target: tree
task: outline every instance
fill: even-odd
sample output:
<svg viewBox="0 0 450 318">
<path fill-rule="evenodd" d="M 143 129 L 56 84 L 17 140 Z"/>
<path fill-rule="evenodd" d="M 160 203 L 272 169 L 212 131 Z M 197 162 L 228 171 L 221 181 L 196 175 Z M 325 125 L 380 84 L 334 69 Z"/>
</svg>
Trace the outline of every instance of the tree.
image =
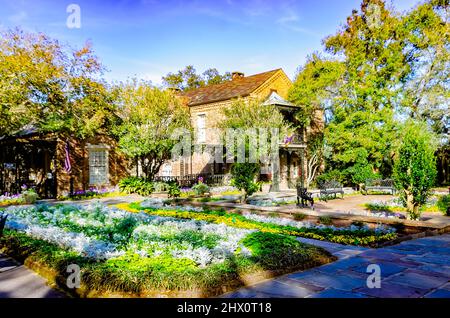
<svg viewBox="0 0 450 318">
<path fill-rule="evenodd" d="M 359 10 L 354 10 L 344 26 L 335 34 L 323 40 L 326 53 L 332 57 L 323 58 L 318 54 L 314 54 L 300 70 L 291 92 L 292 100 L 306 106 L 298 116 L 309 121 L 314 109 L 320 107 L 325 111 L 326 123 L 324 141 L 325 147 L 330 150 L 326 158 L 328 170 L 336 170 L 345 174 L 345 183 L 353 184 L 352 171 L 379 172 L 384 177 L 391 176 L 393 167 L 394 145 L 398 135 L 399 118 L 411 117 L 426 121 L 433 129 L 443 137 L 448 130 L 449 84 L 449 8 L 447 0 L 430 0 L 417 6 L 409 12 L 401 14 L 386 6 L 384 0 L 363 0 Z"/>
<path fill-rule="evenodd" d="M 450 101 L 450 8 L 448 0 L 432 0 L 416 6 L 410 13 L 403 17 L 403 24 L 407 34 L 406 41 L 407 45 L 406 50 L 409 66 L 411 70 L 409 77 L 402 89 L 402 106 L 405 107 L 411 118 L 428 121 L 435 132 L 444 136 L 450 129 L 449 113 Z"/>
<path fill-rule="evenodd" d="M 224 130 L 228 129 L 241 130 L 244 135 L 238 135 L 239 140 L 243 142 L 247 156 L 244 162 L 235 163 L 236 168 L 231 168 L 234 173 L 232 182 L 241 185 L 246 194 L 245 199 L 252 193 L 257 185 L 254 181 L 256 174 L 252 172 L 261 168 L 261 159 L 270 159 L 265 157 L 268 155 L 267 148 L 260 146 L 263 142 L 269 147 L 274 144 L 272 138 L 276 138 L 275 142 L 276 148 L 276 155 L 278 156 L 278 151 L 279 136 L 290 136 L 292 133 L 292 128 L 277 108 L 271 105 L 264 105 L 259 99 L 246 99 L 238 98 L 230 106 L 222 109 L 222 120 L 218 123 L 219 128 Z M 274 169 L 274 183 L 277 183 L 278 162 L 271 162 Z M 251 150 L 256 156 L 258 162 L 251 162 L 249 158 Z M 255 131 L 259 129 L 264 130 L 268 133 L 265 136 L 266 140 L 261 139 L 265 135 L 260 135 Z M 245 135 L 249 130 L 253 130 L 256 134 L 252 136 Z M 270 129 L 278 129 L 279 135 L 273 135 Z"/>
<path fill-rule="evenodd" d="M 42 33 L 27 33 L 17 29 L 3 32 L 0 38 L 0 135 L 8 135 L 13 134 L 27 125 L 31 125 L 41 132 L 58 132 L 83 138 L 99 132 L 108 133 L 110 124 L 114 121 L 114 96 L 106 85 L 100 78 L 103 68 L 94 54 L 89 43 L 79 50 L 73 50 Z"/>
<path fill-rule="evenodd" d="M 183 91 L 186 91 L 213 84 L 218 84 L 231 79 L 231 73 L 227 72 L 221 75 L 216 68 L 211 68 L 204 71 L 202 75 L 197 74 L 195 68 L 191 65 L 189 65 L 185 67 L 185 69 L 181 70 L 176 73 L 169 73 L 163 78 L 163 82 L 166 87 L 175 87 Z"/>
<path fill-rule="evenodd" d="M 231 169 L 231 176 L 232 174 L 231 184 L 241 191 L 244 190 L 244 197 L 243 201 L 246 202 L 247 198 L 259 190 L 260 186 L 259 182 L 255 182 L 255 179 L 260 169 L 259 164 L 255 163 L 234 163 Z"/>
<path fill-rule="evenodd" d="M 411 219 L 418 219 L 420 215 L 419 207 L 425 203 L 430 193 L 430 189 L 434 184 L 437 172 L 436 170 L 435 153 L 437 144 L 435 136 L 424 122 L 415 122 L 410 120 L 406 122 L 402 132 L 402 136 L 395 161 L 394 170 L 394 178 L 396 186 L 401 192 L 401 198 L 405 206 Z"/>
<path fill-rule="evenodd" d="M 288 94 L 288 99 L 296 105 L 300 106 L 300 110 L 296 114 L 297 121 L 304 126 L 312 125 L 316 124 L 315 119 L 316 111 L 327 112 L 333 111 L 330 107 L 334 105 L 339 97 L 339 89 L 344 82 L 345 64 L 341 61 L 322 58 L 318 52 L 308 56 L 304 66 L 300 67 L 297 74 L 293 85 Z"/>
<path fill-rule="evenodd" d="M 307 176 L 306 183 L 307 188 L 315 177 L 323 163 L 324 147 L 323 124 L 324 114 L 330 113 L 331 109 L 339 95 L 339 88 L 342 84 L 345 67 L 344 63 L 336 60 L 329 60 L 321 58 L 319 54 L 315 53 L 308 57 L 304 66 L 300 68 L 293 85 L 289 92 L 289 100 L 300 107 L 296 113 L 295 118 L 306 135 L 307 144 L 306 159 Z"/>
<path fill-rule="evenodd" d="M 222 75 L 219 72 L 216 68 L 212 68 L 208 69 L 202 73 L 206 85 L 219 84 L 225 81 L 231 80 L 231 73 L 227 72 Z"/>
<path fill-rule="evenodd" d="M 122 121 L 116 126 L 115 131 L 119 139 L 119 147 L 126 155 L 140 163 L 146 178 L 152 180 L 164 162 L 171 158 L 172 150 L 177 141 L 170 138 L 176 129 L 190 129 L 189 109 L 182 104 L 180 100 L 169 91 L 153 87 L 148 83 L 134 81 L 118 87 L 119 103 L 119 113 Z"/>
</svg>

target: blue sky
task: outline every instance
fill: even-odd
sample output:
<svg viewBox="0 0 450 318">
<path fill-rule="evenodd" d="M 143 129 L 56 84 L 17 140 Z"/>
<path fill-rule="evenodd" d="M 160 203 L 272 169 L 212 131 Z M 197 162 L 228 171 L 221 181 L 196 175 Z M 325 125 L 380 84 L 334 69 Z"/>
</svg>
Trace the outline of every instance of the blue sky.
<svg viewBox="0 0 450 318">
<path fill-rule="evenodd" d="M 192 63 L 199 73 L 210 67 L 216 67 L 220 72 L 231 71 L 241 71 L 248 75 L 280 67 L 292 78 L 309 53 L 322 48 L 321 40 L 336 31 L 353 9 L 359 7 L 360 0 L 246 0 L 180 0 L 176 1 L 140 0 L 105 1 L 73 0 L 66 1 L 48 0 L 0 0 L 0 28 L 19 26 L 25 30 L 45 32 L 55 38 L 74 47 L 79 47 L 88 40 L 92 42 L 95 52 L 109 71 L 104 76 L 109 81 L 124 80 L 130 77 L 145 78 L 159 85 L 162 76 Z M 81 29 L 69 29 L 66 24 L 67 16 L 66 8 L 71 2 L 81 7 Z M 419 0 L 392 0 L 392 5 L 399 11 L 407 10 L 417 4 Z"/>
</svg>

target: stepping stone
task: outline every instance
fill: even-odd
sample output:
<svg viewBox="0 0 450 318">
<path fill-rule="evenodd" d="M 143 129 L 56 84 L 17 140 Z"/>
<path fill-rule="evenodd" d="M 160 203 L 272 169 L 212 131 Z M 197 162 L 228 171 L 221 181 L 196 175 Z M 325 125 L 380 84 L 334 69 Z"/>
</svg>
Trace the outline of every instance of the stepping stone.
<svg viewBox="0 0 450 318">
<path fill-rule="evenodd" d="M 386 282 L 390 282 L 403 285 L 424 289 L 429 289 L 436 288 L 443 285 L 448 282 L 448 278 L 444 277 L 439 277 L 428 275 L 423 274 L 411 271 L 407 271 L 399 274 L 400 275 L 393 276 L 387 279 Z"/>
<path fill-rule="evenodd" d="M 404 259 L 408 260 L 415 261 L 415 262 L 428 263 L 436 265 L 441 265 L 448 266 L 449 263 L 450 265 L 450 255 L 436 255 L 430 254 L 432 255 L 425 254 L 427 255 L 419 256 L 409 256 Z"/>
<path fill-rule="evenodd" d="M 354 290 L 354 292 L 362 293 L 363 294 L 374 297 L 387 298 L 416 298 L 424 296 L 429 290 L 425 289 L 416 288 L 408 286 L 401 285 L 383 281 L 381 283 L 381 288 L 371 288 L 365 287 Z"/>
<path fill-rule="evenodd" d="M 450 291 L 448 290 L 442 289 L 438 289 L 426 295 L 425 294 L 425 298 L 450 298 Z"/>
<path fill-rule="evenodd" d="M 372 251 L 365 252 L 359 255 L 361 257 L 370 258 L 368 259 L 383 260 L 390 261 L 394 262 L 405 256 L 405 255 L 398 253 L 380 250 L 370 250 Z"/>
<path fill-rule="evenodd" d="M 286 298 L 303 298 L 307 296 L 312 295 L 315 291 L 302 287 L 291 284 L 279 282 L 275 280 L 265 282 L 252 286 L 251 288 L 254 292 L 259 293 L 265 294 L 269 297 Z"/>
<path fill-rule="evenodd" d="M 330 288 L 325 290 L 311 296 L 311 298 L 368 298 L 369 296 L 355 292 L 352 292 Z"/>
<path fill-rule="evenodd" d="M 421 266 L 417 267 L 417 270 L 428 273 L 429 275 L 447 277 L 449 280 L 450 278 L 450 267 L 448 266 L 437 266 L 429 264 L 428 264 Z"/>
<path fill-rule="evenodd" d="M 433 255 L 437 257 L 438 257 L 441 255 L 450 255 L 450 247 L 429 247 L 425 250 Z"/>
<path fill-rule="evenodd" d="M 437 237 L 429 237 L 427 238 L 423 238 L 417 239 L 413 241 L 415 245 L 420 245 L 428 247 L 448 247 L 449 243 L 450 242 L 444 239 L 437 239 Z"/>
<path fill-rule="evenodd" d="M 348 273 L 341 274 L 341 273 L 328 274 L 324 274 L 317 272 L 313 273 L 309 272 L 304 275 L 300 276 L 290 275 L 288 277 L 299 281 L 303 283 L 310 284 L 321 287 L 326 288 L 332 288 L 344 290 L 349 290 L 366 286 L 366 279 L 364 279 L 355 275 L 351 275 Z"/>
<path fill-rule="evenodd" d="M 416 250 L 402 249 L 387 248 L 382 250 L 387 251 L 393 253 L 405 255 L 423 255 L 430 252 L 427 249 L 423 248 L 417 248 Z"/>
<path fill-rule="evenodd" d="M 381 278 L 386 278 L 394 274 L 396 274 L 406 270 L 407 268 L 408 267 L 400 266 L 394 263 L 385 262 L 381 262 L 379 263 L 375 263 L 380 266 L 381 274 Z M 369 275 L 372 273 L 367 273 L 367 266 L 366 264 L 349 268 L 353 271 Z"/>
<path fill-rule="evenodd" d="M 328 264 L 323 265 L 319 267 L 315 268 L 315 270 L 326 273 L 335 273 L 340 270 L 347 269 L 353 267 L 362 266 L 366 266 L 371 263 L 369 260 L 363 258 L 355 257 L 351 257 L 353 258 L 349 258 L 341 260 Z"/>
</svg>

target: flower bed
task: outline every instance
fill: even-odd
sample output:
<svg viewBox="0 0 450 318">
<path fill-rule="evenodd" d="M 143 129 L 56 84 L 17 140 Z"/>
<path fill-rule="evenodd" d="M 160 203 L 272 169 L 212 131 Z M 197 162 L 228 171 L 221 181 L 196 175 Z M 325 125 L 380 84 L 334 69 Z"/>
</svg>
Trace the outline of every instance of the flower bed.
<svg viewBox="0 0 450 318">
<path fill-rule="evenodd" d="M 65 271 L 68 264 L 75 263 L 83 269 L 81 278 L 83 287 L 79 292 L 84 296 L 113 291 L 133 293 L 133 295 L 149 296 L 166 295 L 173 296 L 196 291 L 197 295 L 207 296 L 216 295 L 242 285 L 242 276 L 260 272 L 269 271 L 279 274 L 326 263 L 333 259 L 329 254 L 318 248 L 303 244 L 290 237 L 276 234 L 259 232 L 254 229 L 247 229 L 204 220 L 184 219 L 140 213 L 131 213 L 97 203 L 88 206 L 64 205 L 49 206 L 43 205 L 28 207 L 10 207 L 5 210 L 9 215 L 4 236 L 0 241 L 0 245 L 5 252 L 20 259 L 27 259 L 45 266 L 56 272 L 56 279 L 63 281 L 67 275 Z"/>
<path fill-rule="evenodd" d="M 264 198 L 252 199 L 253 198 L 248 199 L 248 204 L 262 207 L 279 206 L 288 205 L 297 203 L 296 199 L 294 199 L 291 197 L 275 198 L 277 197 L 266 197 L 268 198 Z"/>
<path fill-rule="evenodd" d="M 394 198 L 386 201 L 380 200 L 375 200 L 364 204 L 365 208 L 370 211 L 369 213 L 364 215 L 384 217 L 391 217 L 404 218 L 403 214 L 395 213 L 396 212 L 406 212 L 406 209 L 401 202 L 400 198 Z M 439 208 L 437 205 L 440 195 L 434 195 L 427 199 L 426 204 L 420 207 L 420 211 L 425 212 L 439 212 Z"/>
<path fill-rule="evenodd" d="M 5 193 L 4 195 L 0 195 L 0 207 L 3 206 L 13 205 L 24 204 L 25 202 L 25 201 L 21 195 L 21 194 L 14 194 Z"/>
<path fill-rule="evenodd" d="M 116 205 L 120 208 L 125 209 L 131 212 L 138 212 L 145 211 L 153 215 L 200 220 L 217 223 L 223 223 L 231 226 L 248 229 L 255 229 L 266 232 L 287 235 L 299 236 L 309 238 L 351 245 L 376 246 L 381 243 L 396 239 L 397 235 L 394 228 L 380 226 L 375 229 L 370 229 L 364 226 L 360 227 L 356 226 L 341 228 L 323 225 L 315 225 L 304 222 L 292 221 L 281 218 L 272 218 L 248 214 L 227 213 L 224 211 L 215 211 L 192 209 L 188 205 L 183 207 L 164 205 L 164 210 L 159 206 L 154 206 L 144 200 L 144 206 L 140 203 L 122 204 Z"/>
</svg>

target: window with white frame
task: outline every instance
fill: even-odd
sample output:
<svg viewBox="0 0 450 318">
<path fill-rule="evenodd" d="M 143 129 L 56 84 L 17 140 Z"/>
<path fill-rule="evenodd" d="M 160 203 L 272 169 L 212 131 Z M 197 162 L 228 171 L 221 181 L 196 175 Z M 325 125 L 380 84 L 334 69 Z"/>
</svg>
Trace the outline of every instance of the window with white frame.
<svg viewBox="0 0 450 318">
<path fill-rule="evenodd" d="M 109 183 L 109 176 L 108 153 L 108 149 L 105 147 L 97 147 L 94 145 L 88 147 L 89 155 L 89 185 L 100 185 Z"/>
<path fill-rule="evenodd" d="M 202 143 L 206 142 L 206 114 L 198 114 L 197 117 L 197 131 L 198 135 L 197 138 L 197 142 Z"/>
</svg>

